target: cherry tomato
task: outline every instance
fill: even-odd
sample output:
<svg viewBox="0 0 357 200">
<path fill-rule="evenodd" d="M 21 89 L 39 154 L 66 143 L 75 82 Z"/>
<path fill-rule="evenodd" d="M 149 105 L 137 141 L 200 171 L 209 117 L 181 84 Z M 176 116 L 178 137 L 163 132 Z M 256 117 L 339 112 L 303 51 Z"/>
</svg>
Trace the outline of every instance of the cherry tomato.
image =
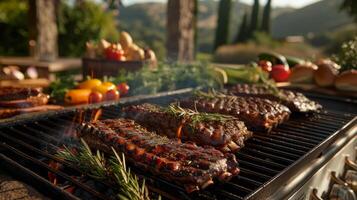
<svg viewBox="0 0 357 200">
<path fill-rule="evenodd" d="M 130 88 L 128 84 L 124 82 L 121 83 L 117 85 L 117 90 L 121 93 L 119 94 L 124 95 L 128 94 Z"/>
<path fill-rule="evenodd" d="M 276 65 L 272 67 L 272 71 L 270 72 L 270 76 L 277 82 L 282 82 L 287 81 L 290 75 L 290 69 L 283 65 Z"/>
<path fill-rule="evenodd" d="M 91 103 L 98 103 L 102 101 L 103 99 L 103 95 L 99 92 L 91 92 L 89 96 L 89 98 L 88 102 Z"/>
<path fill-rule="evenodd" d="M 115 45 L 113 45 L 109 46 L 109 47 L 105 49 L 105 55 L 107 59 L 112 60 L 121 60 L 124 54 L 124 51 L 120 49 L 117 49 Z"/>
<path fill-rule="evenodd" d="M 269 73 L 272 69 L 272 63 L 270 61 L 264 60 L 260 60 L 262 61 L 259 61 L 258 65 L 265 71 Z"/>
<path fill-rule="evenodd" d="M 120 96 L 119 90 L 118 92 L 116 89 L 112 89 L 112 90 L 107 91 L 105 95 L 104 96 L 104 100 L 107 101 L 114 101 L 119 100 Z"/>
</svg>

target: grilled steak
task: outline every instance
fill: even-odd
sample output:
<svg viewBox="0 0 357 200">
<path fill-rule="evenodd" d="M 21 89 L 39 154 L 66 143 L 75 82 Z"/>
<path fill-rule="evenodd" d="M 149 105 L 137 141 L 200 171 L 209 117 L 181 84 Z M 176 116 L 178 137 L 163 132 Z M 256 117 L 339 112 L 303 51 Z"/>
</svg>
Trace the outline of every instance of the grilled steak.
<svg viewBox="0 0 357 200">
<path fill-rule="evenodd" d="M 8 87 L 0 87 L 0 101 L 8 101 L 17 100 L 26 99 L 32 96 L 36 96 L 40 94 L 41 93 L 39 89 L 31 88 L 26 88 Z"/>
<path fill-rule="evenodd" d="M 239 172 L 238 165 L 235 156 L 229 153 L 224 154 L 212 147 L 207 147 L 203 148 L 191 143 L 182 143 L 150 132 L 138 125 L 133 120 L 125 119 L 112 119 L 108 120 L 104 120 L 83 124 L 77 134 L 84 139 L 91 147 L 108 153 L 112 152 L 110 148 L 112 147 L 119 152 L 123 152 L 130 163 L 142 169 L 153 173 L 170 181 L 176 182 L 184 186 L 188 192 L 204 188 L 213 183 L 215 179 L 226 181 Z"/>
<path fill-rule="evenodd" d="M 251 132 L 248 131 L 243 122 L 239 121 L 231 116 L 226 116 L 217 114 L 199 113 L 192 110 L 184 109 L 173 105 L 168 108 L 163 108 L 159 106 L 150 104 L 144 104 L 140 105 L 130 106 L 123 109 L 124 117 L 132 119 L 149 130 L 168 137 L 171 138 L 178 138 L 178 137 L 184 141 L 192 141 L 199 145 L 210 145 L 224 152 L 236 152 L 244 146 L 244 140 L 251 136 Z"/>
<path fill-rule="evenodd" d="M 228 90 L 228 93 L 239 96 L 243 96 L 258 97 L 264 98 L 279 102 L 286 106 L 293 112 L 315 112 L 321 109 L 323 107 L 316 102 L 309 99 L 301 93 L 289 91 L 290 90 L 278 90 L 277 92 L 273 92 L 273 91 L 264 86 L 253 85 L 243 84 L 237 84 Z"/>
<path fill-rule="evenodd" d="M 27 108 L 32 107 L 45 105 L 48 103 L 49 97 L 49 96 L 42 93 L 40 93 L 36 96 L 31 96 L 25 99 L 21 99 L 4 101 L 0 101 L 0 107 L 13 108 Z"/>
<path fill-rule="evenodd" d="M 290 112 L 288 108 L 276 102 L 265 99 L 249 97 L 239 97 L 220 94 L 215 94 L 201 93 L 192 98 L 186 99 L 179 102 L 180 106 L 193 109 L 196 109 L 201 112 L 215 113 L 219 113 L 233 116 L 237 118 L 245 123 L 249 130 L 258 131 L 265 131 L 269 132 L 272 128 L 285 121 L 289 119 Z"/>
</svg>

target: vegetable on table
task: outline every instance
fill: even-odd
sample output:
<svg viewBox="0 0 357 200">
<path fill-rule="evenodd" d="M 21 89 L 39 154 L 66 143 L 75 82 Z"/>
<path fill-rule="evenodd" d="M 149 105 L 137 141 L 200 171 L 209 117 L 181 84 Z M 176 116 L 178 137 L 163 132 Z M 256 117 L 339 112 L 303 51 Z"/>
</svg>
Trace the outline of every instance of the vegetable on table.
<svg viewBox="0 0 357 200">
<path fill-rule="evenodd" d="M 104 97 L 104 101 L 114 101 L 119 100 L 120 96 L 120 94 L 116 89 L 113 89 L 109 90 L 105 93 Z"/>
<path fill-rule="evenodd" d="M 91 90 L 98 86 L 102 84 L 102 82 L 98 79 L 90 79 L 88 80 L 87 80 L 81 83 L 77 86 L 80 89 L 89 89 Z"/>
<path fill-rule="evenodd" d="M 102 94 L 98 92 L 91 92 L 89 96 L 89 100 L 87 101 L 91 104 L 92 103 L 98 103 L 103 101 L 103 94 Z"/>
<path fill-rule="evenodd" d="M 271 78 L 275 80 L 277 82 L 283 82 L 288 81 L 290 74 L 290 69 L 283 65 L 275 65 L 274 67 L 273 65 L 272 71 L 270 73 Z"/>
<path fill-rule="evenodd" d="M 274 65 L 272 66 L 277 65 L 283 65 L 289 67 L 289 66 L 288 62 L 284 56 L 277 53 L 276 53 L 270 52 L 272 53 L 262 53 L 258 55 L 259 60 L 264 60 L 269 61 Z"/>
<path fill-rule="evenodd" d="M 120 95 L 124 95 L 128 94 L 130 88 L 128 84 L 125 82 L 123 82 L 117 85 L 117 89 L 120 93 Z"/>
<path fill-rule="evenodd" d="M 258 64 L 263 70 L 269 73 L 272 69 L 272 63 L 270 61 L 264 60 L 260 60 Z"/>
<path fill-rule="evenodd" d="M 65 103 L 73 105 L 80 104 L 87 104 L 89 101 L 89 97 L 92 91 L 89 89 L 72 89 L 67 92 L 64 99 L 65 99 Z"/>
</svg>

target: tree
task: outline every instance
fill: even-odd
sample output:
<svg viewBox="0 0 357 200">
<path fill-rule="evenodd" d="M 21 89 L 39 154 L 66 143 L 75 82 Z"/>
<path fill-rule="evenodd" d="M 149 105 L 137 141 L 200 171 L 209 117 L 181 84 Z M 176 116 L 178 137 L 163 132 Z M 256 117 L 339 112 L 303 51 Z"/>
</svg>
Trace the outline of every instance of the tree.
<svg viewBox="0 0 357 200">
<path fill-rule="evenodd" d="M 353 17 L 354 17 L 355 22 L 357 22 L 357 1 L 355 0 L 344 0 L 342 4 L 341 5 L 341 9 L 346 11 L 347 13 Z"/>
<path fill-rule="evenodd" d="M 194 28 L 195 24 L 194 13 L 195 5 L 194 1 L 190 0 L 168 0 L 167 7 L 167 39 L 166 43 L 167 51 L 168 58 L 172 60 L 177 60 L 183 62 L 189 62 L 194 60 L 195 43 L 194 40 L 195 30 Z"/>
<path fill-rule="evenodd" d="M 243 42 L 247 40 L 249 36 L 248 34 L 249 32 L 248 27 L 249 29 L 248 24 L 248 12 L 245 12 L 240 26 L 238 32 L 234 41 L 234 43 L 236 43 Z"/>
<path fill-rule="evenodd" d="M 259 6 L 260 8 L 259 0 L 254 0 L 254 3 L 251 14 L 251 18 L 249 35 L 250 38 L 253 34 L 255 30 L 256 31 L 258 29 L 259 25 Z"/>
<path fill-rule="evenodd" d="M 58 46 L 57 42 L 58 32 L 56 21 L 56 8 L 57 0 L 29 0 L 29 13 L 30 19 L 29 23 L 30 23 L 29 39 L 36 42 L 35 51 L 35 56 L 41 60 L 51 61 L 57 58 L 58 54 Z"/>
<path fill-rule="evenodd" d="M 265 6 L 263 13 L 262 24 L 262 28 L 261 26 L 262 31 L 267 33 L 270 34 L 271 22 L 271 4 L 272 0 L 268 0 Z"/>
<path fill-rule="evenodd" d="M 106 39 L 110 41 L 117 41 L 118 35 L 117 27 L 113 13 L 111 11 L 103 9 L 102 4 L 92 1 L 85 1 L 79 2 L 73 5 L 68 1 L 61 1 L 59 8 L 58 24 L 59 34 L 58 38 L 60 55 L 69 57 L 82 56 L 84 52 L 86 42 L 91 40 L 98 41 L 101 39 Z"/>
<path fill-rule="evenodd" d="M 219 6 L 216 32 L 214 46 L 214 50 L 215 50 L 220 46 L 228 43 L 229 33 L 230 16 L 231 8 L 231 0 L 220 0 Z"/>
</svg>

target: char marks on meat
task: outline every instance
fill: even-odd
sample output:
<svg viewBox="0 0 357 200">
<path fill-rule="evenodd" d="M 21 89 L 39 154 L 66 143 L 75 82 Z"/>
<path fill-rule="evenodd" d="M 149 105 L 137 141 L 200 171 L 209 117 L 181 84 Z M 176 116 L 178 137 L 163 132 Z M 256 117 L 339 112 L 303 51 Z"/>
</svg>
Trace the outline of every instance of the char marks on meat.
<svg viewBox="0 0 357 200">
<path fill-rule="evenodd" d="M 199 147 L 192 143 L 181 143 L 177 141 L 148 131 L 130 119 L 109 119 L 83 124 L 79 130 L 78 135 L 82 138 L 93 148 L 110 153 L 112 147 L 119 152 L 123 152 L 130 163 L 142 169 L 164 178 L 170 181 L 176 182 L 184 186 L 188 192 L 204 188 L 211 184 L 217 179 L 223 181 L 229 180 L 233 176 L 239 173 L 238 164 L 234 155 L 230 153 L 224 154 L 212 147 Z"/>
<path fill-rule="evenodd" d="M 8 87 L 1 87 L 0 90 L 0 101 L 10 101 L 15 100 L 26 99 L 32 96 L 36 96 L 40 94 L 41 93 L 39 89 L 33 88 L 26 88 Z"/>
<path fill-rule="evenodd" d="M 232 96 L 220 94 L 209 94 L 201 93 L 191 98 L 180 101 L 180 106 L 193 109 L 196 109 L 201 112 L 215 113 L 219 113 L 233 116 L 237 118 L 245 123 L 249 130 L 258 131 L 264 131 L 268 132 L 274 127 L 289 119 L 290 113 L 289 109 L 287 107 L 276 102 L 265 99 L 249 97 L 242 97 Z"/>
<path fill-rule="evenodd" d="M 310 112 L 315 112 L 321 109 L 323 107 L 316 102 L 309 99 L 301 93 L 287 90 L 278 90 L 277 93 L 266 87 L 261 85 L 238 84 L 228 89 L 228 93 L 239 96 L 244 96 L 257 97 L 266 98 L 275 101 L 277 101 L 288 107 L 292 112 L 303 112 L 301 113 Z"/>
<path fill-rule="evenodd" d="M 159 106 L 151 104 L 144 104 L 140 105 L 128 106 L 123 109 L 124 117 L 132 119 L 149 130 L 168 137 L 171 138 L 177 138 L 178 136 L 184 141 L 190 141 L 202 146 L 209 145 L 214 147 L 224 152 L 235 152 L 242 148 L 246 139 L 251 136 L 251 132 L 247 130 L 246 126 L 240 121 L 231 116 L 217 115 L 222 117 L 221 121 L 210 118 L 209 116 L 213 116 L 212 114 L 204 113 L 199 113 L 192 110 L 183 109 L 179 107 L 171 106 L 168 108 L 163 108 Z M 207 120 L 195 121 L 195 120 L 196 115 L 206 116 Z M 178 109 L 178 113 L 174 112 Z"/>
</svg>

